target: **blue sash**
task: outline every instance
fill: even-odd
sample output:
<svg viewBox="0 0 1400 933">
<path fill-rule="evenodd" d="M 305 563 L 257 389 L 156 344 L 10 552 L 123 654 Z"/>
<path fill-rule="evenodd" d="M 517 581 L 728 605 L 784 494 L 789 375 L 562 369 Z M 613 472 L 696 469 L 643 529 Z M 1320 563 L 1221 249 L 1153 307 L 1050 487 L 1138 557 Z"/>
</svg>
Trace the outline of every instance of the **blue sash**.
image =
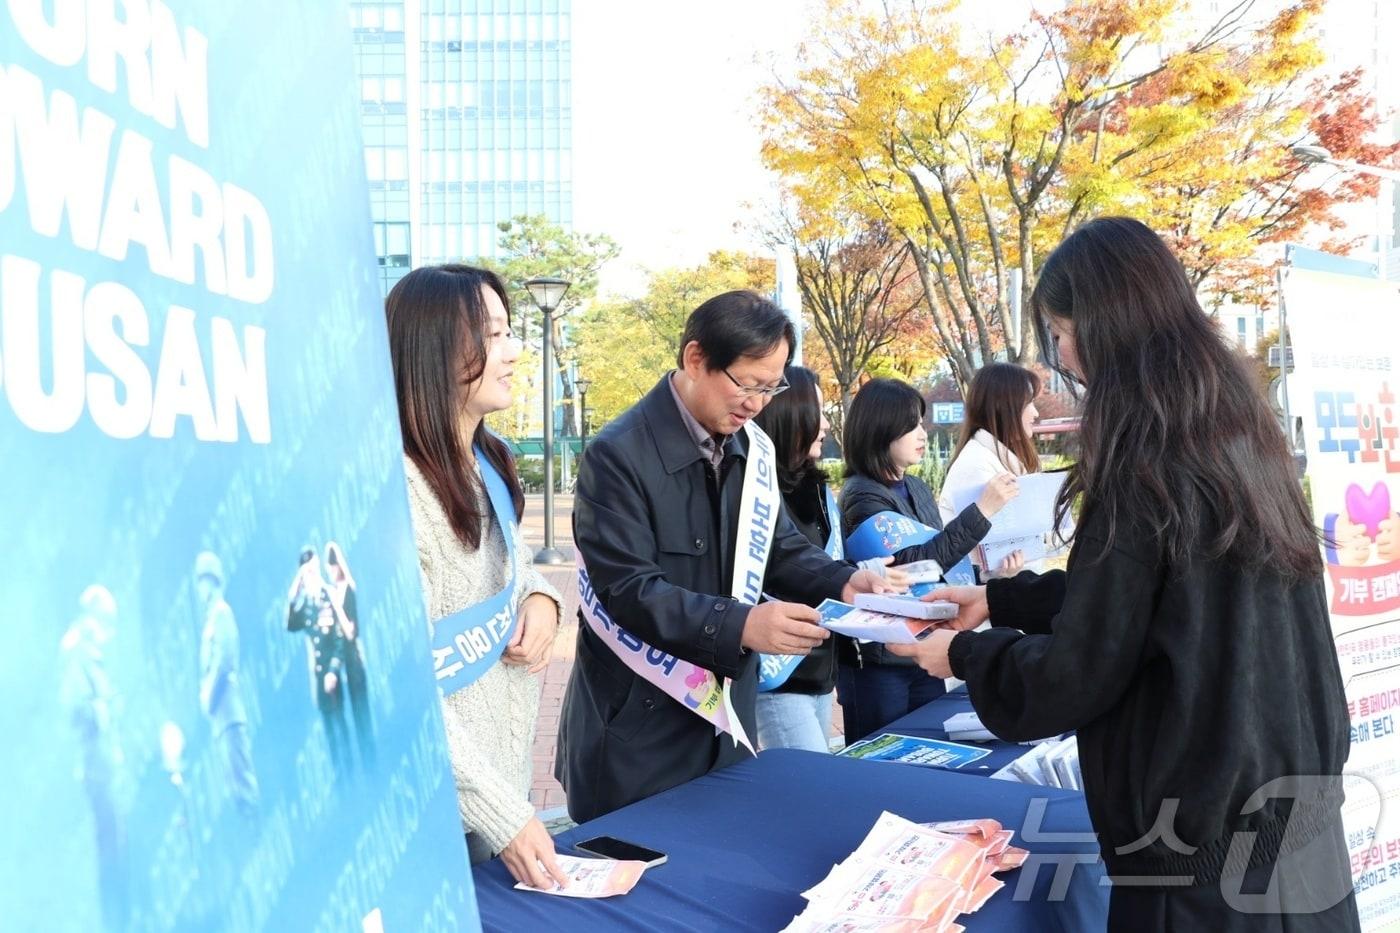
<svg viewBox="0 0 1400 933">
<path fill-rule="evenodd" d="M 845 550 L 843 536 L 841 532 L 841 522 L 839 510 L 836 499 L 829 486 L 824 486 L 827 512 L 831 530 L 825 549 L 829 556 L 836 560 L 840 561 L 845 559 Z"/>
<path fill-rule="evenodd" d="M 760 655 L 758 674 L 758 692 L 769 692 L 778 688 L 785 682 L 805 657 L 804 655 L 765 655 Z M 837 562 L 844 559 L 844 549 L 840 517 L 835 497 L 828 486 L 824 486 L 827 513 L 831 530 L 824 550 Z"/>
<path fill-rule="evenodd" d="M 579 553 L 580 610 L 583 620 L 629 669 L 732 738 L 736 747 L 741 745 L 753 754 L 757 753 L 731 700 L 731 678 L 720 678 L 711 671 L 650 646 L 613 621 L 594 590 L 583 563 L 583 553 Z M 753 605 L 759 602 L 781 503 L 777 482 L 772 440 L 751 420 L 745 426 L 749 447 L 742 488 L 730 595 L 738 602 Z"/>
<path fill-rule="evenodd" d="M 493 595 L 434 622 L 432 644 L 434 667 L 439 689 L 445 697 L 472 684 L 497 662 L 517 625 L 513 601 L 515 582 L 515 522 L 513 502 L 508 486 L 479 448 L 475 452 L 477 466 L 507 547 L 507 578 L 502 589 Z"/>
</svg>

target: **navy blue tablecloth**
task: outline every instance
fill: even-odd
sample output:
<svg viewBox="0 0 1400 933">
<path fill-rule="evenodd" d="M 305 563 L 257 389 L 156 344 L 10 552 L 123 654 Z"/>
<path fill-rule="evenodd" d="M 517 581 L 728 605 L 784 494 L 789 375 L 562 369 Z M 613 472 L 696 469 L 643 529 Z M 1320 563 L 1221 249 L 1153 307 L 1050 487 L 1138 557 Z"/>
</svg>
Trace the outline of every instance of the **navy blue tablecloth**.
<svg viewBox="0 0 1400 933">
<path fill-rule="evenodd" d="M 1015 843 L 1033 852 L 1025 868 L 999 876 L 1008 883 L 980 912 L 960 921 L 971 931 L 1093 931 L 1105 928 L 1109 894 L 1082 795 L 897 763 L 860 761 L 796 750 L 773 750 L 582 825 L 556 838 L 560 850 L 593 836 L 610 835 L 669 853 L 669 863 L 648 870 L 630 895 L 602 900 L 571 899 L 512 889 L 513 881 L 498 859 L 476 867 L 473 873 L 483 927 L 488 930 L 778 931 L 807 905 L 799 894 L 817 882 L 856 848 L 884 809 L 917 822 L 990 817 L 1017 831 Z"/>
<path fill-rule="evenodd" d="M 952 691 L 872 733 L 870 739 L 886 733 L 899 734 L 950 741 L 942 724 L 955 714 L 974 710 L 964 684 Z M 959 744 L 988 749 L 990 754 L 976 762 L 967 764 L 955 770 L 965 773 L 987 776 L 999 770 L 1007 764 L 1031 750 L 1031 746 L 997 740 L 989 742 L 972 742 L 959 740 Z"/>
</svg>

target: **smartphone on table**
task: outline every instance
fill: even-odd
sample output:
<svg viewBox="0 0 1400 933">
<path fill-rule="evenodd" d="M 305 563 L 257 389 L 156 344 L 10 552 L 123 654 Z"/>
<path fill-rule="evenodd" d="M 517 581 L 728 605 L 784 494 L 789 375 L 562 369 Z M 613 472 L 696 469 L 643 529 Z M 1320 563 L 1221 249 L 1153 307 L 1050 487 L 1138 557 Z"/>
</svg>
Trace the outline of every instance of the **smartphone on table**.
<svg viewBox="0 0 1400 933">
<path fill-rule="evenodd" d="M 641 861 L 648 867 L 654 867 L 665 863 L 668 857 L 666 853 L 610 836 L 597 836 L 573 845 L 574 848 L 606 858 L 625 861 Z"/>
</svg>

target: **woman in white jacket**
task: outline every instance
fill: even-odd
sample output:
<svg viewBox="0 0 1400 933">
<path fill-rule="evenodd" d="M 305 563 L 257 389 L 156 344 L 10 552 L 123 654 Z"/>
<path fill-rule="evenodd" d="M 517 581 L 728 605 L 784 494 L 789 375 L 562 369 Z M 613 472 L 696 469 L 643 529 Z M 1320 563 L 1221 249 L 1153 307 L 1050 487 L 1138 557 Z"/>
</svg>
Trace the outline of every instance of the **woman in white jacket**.
<svg viewBox="0 0 1400 933">
<path fill-rule="evenodd" d="M 1008 472 L 1017 476 L 1040 471 L 1040 461 L 1033 442 L 1032 427 L 1039 416 L 1034 401 L 1041 391 L 1041 380 L 1033 371 L 1014 364 L 997 362 L 986 365 L 976 373 L 968 393 L 958 446 L 955 450 L 938 499 L 939 509 L 945 523 L 958 513 L 954 502 L 971 501 L 992 478 Z M 1024 569 L 1041 572 L 1040 561 L 1024 565 L 1017 551 L 989 573 L 983 567 L 983 576 L 1012 576 Z M 971 557 L 980 567 L 978 550 Z"/>
</svg>

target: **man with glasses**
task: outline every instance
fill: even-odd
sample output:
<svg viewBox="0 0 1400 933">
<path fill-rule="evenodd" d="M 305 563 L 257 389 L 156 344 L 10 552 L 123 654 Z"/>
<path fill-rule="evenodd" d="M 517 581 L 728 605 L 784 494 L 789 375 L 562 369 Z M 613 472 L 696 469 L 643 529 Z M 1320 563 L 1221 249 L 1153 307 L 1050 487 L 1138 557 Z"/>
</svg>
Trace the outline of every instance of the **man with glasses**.
<svg viewBox="0 0 1400 933">
<path fill-rule="evenodd" d="M 555 773 L 567 791 L 569 815 L 586 821 L 751 755 L 759 654 L 803 656 L 828 636 L 813 606 L 828 598 L 851 600 L 855 593 L 886 590 L 881 576 L 832 559 L 797 531 L 781 505 L 771 443 L 751 421 L 773 396 L 788 388 L 782 376 L 795 344 L 792 323 L 774 303 L 751 291 L 733 291 L 709 299 L 690 315 L 681 338 L 677 368 L 592 440 L 580 466 L 573 515 L 580 574 L 580 621 L 576 660 L 564 698 Z"/>
</svg>

